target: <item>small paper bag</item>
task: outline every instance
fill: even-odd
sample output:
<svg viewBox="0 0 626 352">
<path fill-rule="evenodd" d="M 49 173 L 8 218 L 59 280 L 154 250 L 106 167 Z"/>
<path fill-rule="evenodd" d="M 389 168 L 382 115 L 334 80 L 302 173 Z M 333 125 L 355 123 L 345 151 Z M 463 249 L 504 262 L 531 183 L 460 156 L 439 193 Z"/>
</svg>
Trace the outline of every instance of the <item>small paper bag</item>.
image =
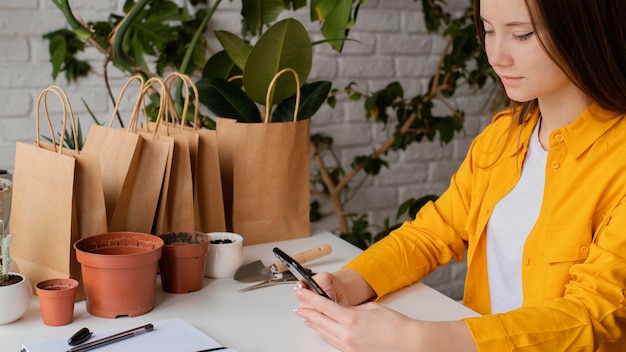
<svg viewBox="0 0 626 352">
<path fill-rule="evenodd" d="M 139 109 L 136 109 L 128 128 L 130 132 L 139 134 L 143 139 L 137 169 L 127 212 L 124 223 L 112 224 L 112 231 L 129 231 L 145 233 L 152 233 L 156 222 L 158 205 L 161 198 L 166 203 L 167 188 L 162 192 L 164 185 L 169 182 L 169 174 L 171 167 L 174 142 L 172 138 L 157 134 L 158 124 L 153 132 L 142 130 L 137 127 L 139 120 Z M 140 104 L 156 80 L 150 79 L 143 85 L 141 96 L 137 103 Z M 159 110 L 157 124 L 161 119 L 163 111 Z M 165 101 L 163 95 L 161 101 Z M 119 216 L 119 220 L 124 219 Z"/>
<path fill-rule="evenodd" d="M 41 93 L 37 102 L 36 139 L 34 145 L 17 143 L 15 160 L 11 228 L 14 239 L 11 250 L 21 270 L 34 286 L 39 281 L 53 278 L 70 277 L 82 282 L 80 266 L 76 259 L 73 243 L 79 239 L 107 232 L 106 214 L 99 162 L 97 156 L 75 150 L 70 150 L 62 147 L 66 125 L 67 115 L 69 111 L 74 135 L 74 145 L 78 146 L 75 121 L 68 98 L 60 87 L 50 86 Z M 51 91 L 61 99 L 63 110 L 63 122 L 61 139 L 57 145 L 47 108 L 47 95 Z M 40 105 L 43 100 L 46 118 L 50 128 L 52 145 L 40 142 L 39 115 Z M 85 299 L 81 284 L 75 300 Z"/>
<path fill-rule="evenodd" d="M 162 86 L 159 118 L 163 121 L 156 121 L 162 126 L 157 128 L 157 123 L 146 124 L 145 128 L 148 132 L 151 128 L 155 128 L 156 134 L 170 137 L 173 142 L 172 156 L 167 185 L 162 192 L 167 192 L 161 199 L 155 226 L 154 233 L 159 234 L 168 232 L 189 231 L 194 231 L 194 173 L 193 173 L 199 140 L 197 135 L 187 135 L 176 132 L 176 124 L 169 121 L 175 114 L 170 95 L 169 88 L 162 79 L 150 78 L 158 82 Z"/>
<path fill-rule="evenodd" d="M 180 127 L 168 130 L 172 134 L 182 134 L 188 137 L 190 144 L 190 149 L 192 164 L 192 168 L 194 199 L 194 222 L 196 231 L 205 232 L 217 232 L 226 230 L 219 160 L 217 147 L 216 132 L 212 130 L 199 128 L 198 113 L 199 101 L 197 88 L 194 83 L 188 76 L 173 72 L 166 77 L 165 82 L 169 86 L 169 91 L 173 92 L 172 85 L 179 77 L 186 88 L 186 92 Z M 193 126 L 187 126 L 184 118 L 187 114 L 190 97 L 195 98 Z"/>
<path fill-rule="evenodd" d="M 131 197 L 142 147 L 143 139 L 139 134 L 124 130 L 112 128 L 113 122 L 126 89 L 132 81 L 139 80 L 143 88 L 143 79 L 137 75 L 130 78 L 121 91 L 108 127 L 97 125 L 92 125 L 82 150 L 86 153 L 98 155 L 100 163 L 107 213 L 107 218 L 110 230 L 121 230 L 126 222 Z M 140 89 L 138 101 L 141 99 L 142 89 Z M 133 115 L 139 106 L 135 104 Z"/>
<path fill-rule="evenodd" d="M 247 245 L 309 236 L 310 177 L 309 136 L 309 120 L 297 121 L 297 113 L 299 105 L 299 90 L 297 96 L 293 122 L 271 122 L 270 107 L 270 96 L 276 80 L 282 73 L 292 72 L 298 81 L 297 74 L 292 69 L 286 69 L 279 72 L 271 82 L 268 90 L 264 123 L 235 123 L 232 143 L 233 169 L 232 231 L 242 235 Z M 232 124 L 231 123 L 218 125 L 218 129 Z"/>
</svg>

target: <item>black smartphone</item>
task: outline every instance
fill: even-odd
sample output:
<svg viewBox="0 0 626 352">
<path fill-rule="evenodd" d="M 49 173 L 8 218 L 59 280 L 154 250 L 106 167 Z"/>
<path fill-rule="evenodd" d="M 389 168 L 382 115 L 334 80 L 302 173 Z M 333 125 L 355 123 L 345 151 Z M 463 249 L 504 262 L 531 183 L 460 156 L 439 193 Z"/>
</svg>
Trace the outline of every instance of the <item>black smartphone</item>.
<svg viewBox="0 0 626 352">
<path fill-rule="evenodd" d="M 292 274 L 299 280 L 303 280 L 306 284 L 308 288 L 322 296 L 326 298 L 331 299 L 326 293 L 315 281 L 303 267 L 299 263 L 276 246 L 273 250 L 276 257 L 284 264 L 285 264 Z"/>
</svg>

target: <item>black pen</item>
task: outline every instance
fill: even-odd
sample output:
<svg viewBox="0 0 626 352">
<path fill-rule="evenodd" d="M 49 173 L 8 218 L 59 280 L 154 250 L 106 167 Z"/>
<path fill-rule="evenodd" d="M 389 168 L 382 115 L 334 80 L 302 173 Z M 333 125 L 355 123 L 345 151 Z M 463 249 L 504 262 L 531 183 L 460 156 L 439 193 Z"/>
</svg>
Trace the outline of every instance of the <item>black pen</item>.
<svg viewBox="0 0 626 352">
<path fill-rule="evenodd" d="M 67 352 L 73 352 L 86 351 L 94 349 L 129 338 L 137 335 L 143 332 L 147 332 L 153 330 L 154 327 L 153 324 L 147 324 L 142 326 L 128 330 L 109 336 L 80 345 L 67 350 Z"/>
</svg>

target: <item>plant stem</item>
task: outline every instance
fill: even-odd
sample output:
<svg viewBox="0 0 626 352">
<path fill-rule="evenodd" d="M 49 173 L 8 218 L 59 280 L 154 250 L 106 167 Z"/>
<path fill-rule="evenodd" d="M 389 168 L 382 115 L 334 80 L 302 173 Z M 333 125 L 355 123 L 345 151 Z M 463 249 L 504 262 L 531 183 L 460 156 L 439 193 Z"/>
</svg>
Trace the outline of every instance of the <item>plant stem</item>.
<svg viewBox="0 0 626 352">
<path fill-rule="evenodd" d="M 352 170 L 336 183 L 330 176 L 327 168 L 316 146 L 312 143 L 313 157 L 320 173 L 321 179 L 329 192 L 325 195 L 333 204 L 338 222 L 340 232 L 346 234 L 350 232 L 344 204 L 341 200 L 341 195 L 349 184 L 364 168 L 364 164 L 358 164 L 353 166 Z M 449 38 L 447 44 L 442 52 L 433 81 L 433 83 L 428 94 L 417 105 L 414 112 L 413 111 L 409 117 L 401 126 L 398 135 L 402 136 L 407 134 L 416 132 L 411 127 L 415 121 L 420 115 L 421 107 L 425 104 L 439 97 L 439 94 L 449 88 L 448 82 L 450 78 L 450 73 L 447 73 L 440 82 L 440 68 L 446 55 L 450 49 L 452 41 Z M 393 148 L 395 135 L 392 135 L 374 151 L 370 155 L 370 159 L 377 159 Z"/>
<path fill-rule="evenodd" d="M 206 15 L 201 24 L 195 33 L 185 53 L 183 60 L 179 69 L 179 72 L 185 74 L 191 74 L 191 72 L 187 72 L 193 53 L 198 42 L 202 36 L 210 20 L 220 4 L 222 0 L 216 0 L 212 7 L 209 10 Z M 183 83 L 182 80 L 179 80 L 176 87 L 177 91 L 175 99 L 176 105 L 180 106 L 182 99 L 182 87 Z M 181 116 L 182 120 L 185 121 L 186 116 Z"/>
<path fill-rule="evenodd" d="M 103 38 L 95 36 L 91 29 L 83 20 L 76 17 L 71 9 L 68 0 L 51 0 L 61 11 L 64 15 L 67 22 L 75 34 L 95 47 L 100 51 L 104 53 L 109 49 L 109 43 Z"/>
</svg>

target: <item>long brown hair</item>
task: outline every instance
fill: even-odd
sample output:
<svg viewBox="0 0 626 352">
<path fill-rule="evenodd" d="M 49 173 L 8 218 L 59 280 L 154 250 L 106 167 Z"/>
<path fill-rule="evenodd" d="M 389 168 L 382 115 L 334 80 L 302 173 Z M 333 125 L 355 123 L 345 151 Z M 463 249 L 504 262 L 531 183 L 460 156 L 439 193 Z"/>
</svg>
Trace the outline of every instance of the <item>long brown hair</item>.
<svg viewBox="0 0 626 352">
<path fill-rule="evenodd" d="M 583 92 L 604 109 L 626 114 L 626 26 L 624 22 L 626 15 L 626 1 L 622 0 L 525 0 L 539 42 L 547 54 L 572 82 Z M 539 107 L 536 99 L 528 102 L 511 102 L 511 106 L 517 117 L 517 122 L 522 125 L 530 114 Z M 484 49 L 484 28 L 480 13 L 480 0 L 474 0 L 474 17 L 478 35 Z"/>
</svg>

